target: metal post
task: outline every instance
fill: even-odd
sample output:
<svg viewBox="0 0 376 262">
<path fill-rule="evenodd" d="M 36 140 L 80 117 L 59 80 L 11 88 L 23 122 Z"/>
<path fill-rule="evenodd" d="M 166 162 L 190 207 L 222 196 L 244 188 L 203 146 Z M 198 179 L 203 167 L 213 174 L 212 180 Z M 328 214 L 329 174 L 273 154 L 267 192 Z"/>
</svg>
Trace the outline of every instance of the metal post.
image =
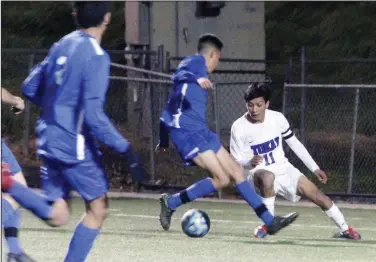
<svg viewBox="0 0 376 262">
<path fill-rule="evenodd" d="M 175 4 L 175 56 L 179 57 L 180 55 L 180 28 L 179 21 L 180 23 L 179 16 L 179 1 L 176 1 Z"/>
<path fill-rule="evenodd" d="M 218 89 L 220 85 L 216 85 L 214 89 L 214 94 L 213 98 L 214 106 L 214 110 L 215 128 L 216 132 L 219 137 L 221 137 L 220 130 L 221 130 L 219 122 L 219 109 L 218 105 L 219 97 L 219 91 Z M 222 197 L 222 191 L 221 189 L 217 191 L 218 193 L 218 198 L 221 199 Z"/>
<path fill-rule="evenodd" d="M 300 139 L 303 145 L 305 144 L 305 121 L 306 101 L 306 87 L 302 87 L 301 92 L 301 105 L 300 124 Z M 306 53 L 304 45 L 301 49 L 301 84 L 305 84 L 306 82 Z"/>
<path fill-rule="evenodd" d="M 284 82 L 283 89 L 283 96 L 282 107 L 282 111 L 283 115 L 287 116 L 286 115 L 286 111 L 287 97 L 287 88 L 285 83 Z"/>
<path fill-rule="evenodd" d="M 288 114 L 286 107 L 287 109 L 288 104 L 287 99 L 288 101 L 288 90 L 284 83 L 283 90 L 283 99 L 282 112 L 287 118 L 287 114 Z M 292 58 L 290 55 L 287 67 L 285 79 L 285 83 L 291 83 L 292 65 Z"/>
<path fill-rule="evenodd" d="M 31 105 L 29 100 L 26 100 L 25 105 L 24 125 L 23 140 L 23 155 L 26 157 L 28 157 L 29 153 L 29 145 L 30 129 L 31 109 Z M 34 65 L 35 59 L 35 55 L 33 52 L 29 57 L 29 65 L 28 67 L 30 72 Z"/>
<path fill-rule="evenodd" d="M 355 152 L 356 137 L 357 127 L 358 110 L 359 102 L 359 88 L 356 88 L 355 100 L 354 105 L 354 112 L 353 125 L 352 132 L 351 149 L 350 160 L 349 169 L 349 173 L 348 188 L 347 193 L 350 194 L 352 193 L 353 175 L 354 164 Z"/>
</svg>

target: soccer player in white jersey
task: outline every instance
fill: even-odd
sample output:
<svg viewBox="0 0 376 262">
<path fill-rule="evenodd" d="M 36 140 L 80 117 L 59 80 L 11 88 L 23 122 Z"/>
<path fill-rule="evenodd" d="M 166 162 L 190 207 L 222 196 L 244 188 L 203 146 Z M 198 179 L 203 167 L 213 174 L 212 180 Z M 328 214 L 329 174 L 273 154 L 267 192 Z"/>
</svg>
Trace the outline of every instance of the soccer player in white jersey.
<svg viewBox="0 0 376 262">
<path fill-rule="evenodd" d="M 304 175 L 289 162 L 285 155 L 282 145 L 282 138 L 292 150 L 303 162 L 312 173 L 324 184 L 328 181 L 325 172 L 321 170 L 302 143 L 298 140 L 292 131 L 286 118 L 282 113 L 268 109 L 271 92 L 270 86 L 266 83 L 255 83 L 250 85 L 244 96 L 248 112 L 234 122 L 231 129 L 230 151 L 235 160 L 244 167 L 245 174 L 254 184 L 259 190 L 264 203 L 269 210 L 274 213 L 275 196 L 277 194 L 292 202 L 297 202 L 303 194 L 323 210 L 328 217 L 337 225 L 340 231 L 337 237 L 360 240 L 360 235 L 353 228 L 348 226 L 343 215 L 337 206 L 325 195 Z M 264 226 L 259 226 L 255 231 L 255 237 L 262 238 L 268 236 Z"/>
</svg>

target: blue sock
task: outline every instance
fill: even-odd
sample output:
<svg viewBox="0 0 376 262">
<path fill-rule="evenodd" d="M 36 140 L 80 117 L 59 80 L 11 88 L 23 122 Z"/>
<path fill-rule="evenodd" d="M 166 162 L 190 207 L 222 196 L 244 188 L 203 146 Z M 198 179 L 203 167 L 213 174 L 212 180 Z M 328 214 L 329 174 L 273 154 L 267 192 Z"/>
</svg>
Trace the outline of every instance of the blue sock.
<svg viewBox="0 0 376 262">
<path fill-rule="evenodd" d="M 2 223 L 4 230 L 4 235 L 8 248 L 9 253 L 16 254 L 20 254 L 24 253 L 20 245 L 18 237 L 18 232 L 20 225 L 20 209 L 14 210 L 10 203 L 6 200 L 2 198 Z"/>
<path fill-rule="evenodd" d="M 85 261 L 85 260 L 91 249 L 96 238 L 100 231 L 100 229 L 95 229 L 89 228 L 84 225 L 83 225 L 81 221 L 76 228 L 69 247 L 68 253 L 65 258 L 63 262 L 80 262 Z"/>
<path fill-rule="evenodd" d="M 30 211 L 43 220 L 46 220 L 50 218 L 52 212 L 52 208 L 42 196 L 35 192 L 31 189 L 15 181 L 7 193 L 9 193 L 21 206 Z"/>
<path fill-rule="evenodd" d="M 14 210 L 10 203 L 5 199 L 3 197 L 1 200 L 1 214 L 2 224 L 4 227 L 4 223 L 5 223 L 10 219 L 13 214 Z"/>
<path fill-rule="evenodd" d="M 243 198 L 254 210 L 259 218 L 263 220 L 263 221 L 266 225 L 270 225 L 273 221 L 274 217 L 269 211 L 263 203 L 260 197 L 256 192 L 255 190 L 247 180 L 244 181 L 236 185 L 236 187 L 238 191 Z"/>
<path fill-rule="evenodd" d="M 207 178 L 199 181 L 194 184 L 188 188 L 184 190 L 179 193 L 175 194 L 168 199 L 168 207 L 174 210 L 181 205 L 192 201 L 196 199 L 207 195 L 216 191 L 216 188 L 213 186 L 211 178 Z"/>
</svg>

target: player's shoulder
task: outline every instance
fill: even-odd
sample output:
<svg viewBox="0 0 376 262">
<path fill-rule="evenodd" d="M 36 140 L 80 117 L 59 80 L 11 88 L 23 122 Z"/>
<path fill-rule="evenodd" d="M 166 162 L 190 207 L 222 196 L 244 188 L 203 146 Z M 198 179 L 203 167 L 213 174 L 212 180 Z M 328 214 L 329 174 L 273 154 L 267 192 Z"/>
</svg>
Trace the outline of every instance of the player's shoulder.
<svg viewBox="0 0 376 262">
<path fill-rule="evenodd" d="M 285 117 L 283 113 L 278 111 L 268 109 L 267 108 L 266 113 L 267 116 L 276 120 L 281 119 L 285 119 Z"/>
<path fill-rule="evenodd" d="M 199 68 L 196 67 L 205 67 L 205 59 L 202 55 L 196 54 L 185 57 L 181 62 L 180 62 L 177 69 L 179 70 L 184 69 L 191 71 L 195 71 Z"/>
<path fill-rule="evenodd" d="M 95 38 L 88 34 L 80 30 L 76 30 L 66 35 L 59 40 L 56 44 L 58 46 L 65 49 L 69 49 L 71 53 L 78 53 L 83 56 L 98 56 L 109 57 L 107 52 L 102 48 Z"/>
<path fill-rule="evenodd" d="M 248 120 L 247 121 L 246 114 L 248 113 L 246 113 L 244 114 L 236 120 L 233 123 L 231 128 L 233 131 L 240 130 Z"/>
</svg>

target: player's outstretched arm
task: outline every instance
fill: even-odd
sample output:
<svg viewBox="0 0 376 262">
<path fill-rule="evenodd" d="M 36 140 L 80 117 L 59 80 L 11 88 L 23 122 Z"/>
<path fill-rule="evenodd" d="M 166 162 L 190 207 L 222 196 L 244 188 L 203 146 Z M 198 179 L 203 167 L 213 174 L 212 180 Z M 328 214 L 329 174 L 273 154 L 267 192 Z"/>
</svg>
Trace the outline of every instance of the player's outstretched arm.
<svg viewBox="0 0 376 262">
<path fill-rule="evenodd" d="M 99 56 L 94 56 L 86 65 L 84 71 L 84 79 L 83 83 L 84 89 L 84 121 L 92 135 L 109 147 L 115 150 L 127 159 L 128 165 L 131 171 L 133 181 L 144 181 L 149 179 L 149 175 L 142 166 L 138 156 L 131 148 L 129 141 L 124 138 L 113 125 L 109 118 L 107 116 L 104 111 L 105 96 L 107 91 L 109 75 L 110 62 L 108 57 L 103 55 Z"/>
<path fill-rule="evenodd" d="M 319 170 L 319 167 L 303 144 L 298 140 L 291 129 L 290 125 L 287 120 L 283 114 L 282 115 L 281 113 L 279 118 L 282 137 L 286 142 L 287 144 L 292 150 L 301 160 L 306 166 L 310 171 L 314 173 L 315 171 Z"/>
<path fill-rule="evenodd" d="M 120 153 L 125 153 L 128 149 L 130 145 L 128 141 L 119 133 L 107 116 L 104 111 L 105 98 L 108 86 L 109 68 L 110 67 L 109 58 L 104 55 L 97 55 L 87 62 L 84 70 L 83 85 L 84 121 L 92 135 L 109 147 Z"/>
</svg>

